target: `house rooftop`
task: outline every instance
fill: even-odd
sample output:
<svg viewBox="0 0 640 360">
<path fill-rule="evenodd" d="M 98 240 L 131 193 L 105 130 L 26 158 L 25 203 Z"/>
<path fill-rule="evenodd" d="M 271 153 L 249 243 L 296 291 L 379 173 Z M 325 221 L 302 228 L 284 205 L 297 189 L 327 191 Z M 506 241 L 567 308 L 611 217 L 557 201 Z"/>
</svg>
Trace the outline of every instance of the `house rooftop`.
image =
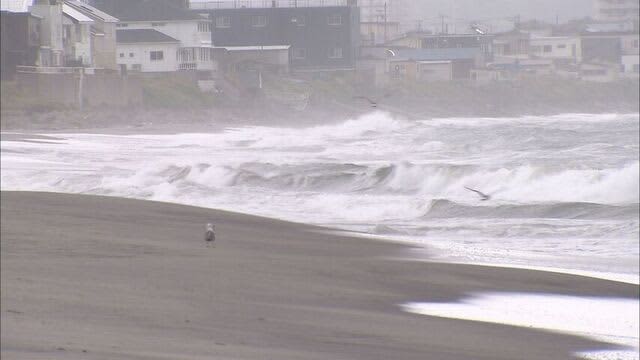
<svg viewBox="0 0 640 360">
<path fill-rule="evenodd" d="M 94 20 L 98 20 L 103 22 L 110 23 L 119 22 L 118 18 L 104 12 L 94 7 L 79 1 L 75 0 L 65 0 L 63 4 L 67 5 Z"/>
<path fill-rule="evenodd" d="M 153 29 L 129 29 L 125 30 L 116 30 L 116 42 L 120 44 L 147 43 L 174 43 L 180 41 Z"/>
<path fill-rule="evenodd" d="M 66 4 L 63 4 L 63 14 L 67 16 L 73 20 L 75 22 L 85 24 L 90 24 L 94 22 L 91 18 L 85 15 L 81 12 Z"/>
</svg>

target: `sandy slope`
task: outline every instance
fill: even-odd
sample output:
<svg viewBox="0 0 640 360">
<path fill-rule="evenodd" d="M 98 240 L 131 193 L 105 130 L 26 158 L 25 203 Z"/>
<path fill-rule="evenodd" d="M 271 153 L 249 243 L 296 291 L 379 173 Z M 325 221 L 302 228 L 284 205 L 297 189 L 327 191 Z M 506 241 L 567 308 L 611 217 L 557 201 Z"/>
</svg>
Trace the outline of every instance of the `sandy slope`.
<svg viewBox="0 0 640 360">
<path fill-rule="evenodd" d="M 116 198 L 38 193 L 3 192 L 1 198 L 1 354 L 3 359 L 323 359 L 445 359 L 569 359 L 574 351 L 603 346 L 583 339 L 505 326 L 404 314 L 398 304 L 410 301 L 450 300 L 472 291 L 528 291 L 605 296 L 638 297 L 638 286 L 580 277 L 534 271 L 392 260 L 407 250 L 400 245 L 329 235 L 320 228 L 207 209 Z M 214 221 L 219 236 L 215 247 L 207 247 L 203 239 L 204 223 Z"/>
</svg>

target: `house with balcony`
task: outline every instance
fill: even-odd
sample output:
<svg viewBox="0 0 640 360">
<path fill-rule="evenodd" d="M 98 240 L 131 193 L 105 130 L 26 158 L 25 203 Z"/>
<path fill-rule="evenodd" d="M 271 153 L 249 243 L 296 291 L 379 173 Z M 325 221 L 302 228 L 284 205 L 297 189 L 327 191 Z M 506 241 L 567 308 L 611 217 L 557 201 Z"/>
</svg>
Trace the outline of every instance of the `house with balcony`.
<svg viewBox="0 0 640 360">
<path fill-rule="evenodd" d="M 70 0 L 19 0 L 2 4 L 8 4 L 12 13 L 21 13 L 28 18 L 28 31 L 20 24 L 10 24 L 11 19 L 6 20 L 11 32 L 18 30 L 31 39 L 37 39 L 38 45 L 38 53 L 35 60 L 23 61 L 24 65 L 47 67 L 87 67 L 109 69 L 116 70 L 115 51 L 115 25 L 116 19 L 82 2 Z M 34 40 L 32 41 L 31 49 L 35 48 Z"/>
<path fill-rule="evenodd" d="M 165 70 L 169 63 L 167 57 L 176 58 L 176 67 L 174 71 L 183 70 L 197 71 L 204 73 L 211 73 L 218 69 L 213 57 L 211 29 L 212 25 L 207 14 L 202 15 L 184 8 L 176 6 L 167 1 L 154 2 L 148 1 L 134 1 L 115 7 L 117 16 L 120 21 L 117 25 L 119 34 L 144 34 L 141 40 L 159 40 L 167 41 L 163 50 L 163 61 L 168 63 L 161 68 Z M 119 41 L 118 46 L 130 48 L 133 43 L 123 43 Z M 175 44 L 170 38 L 179 42 L 176 51 L 169 53 Z M 151 30 L 143 32 L 119 32 L 122 30 Z M 118 62 L 130 65 L 128 59 L 126 61 L 118 57 Z M 136 54 L 146 50 L 141 47 Z M 166 35 L 160 38 L 156 33 Z M 144 48 L 150 43 L 144 42 Z M 128 39 L 128 35 L 123 35 Z M 127 49 L 126 54 L 130 54 Z M 149 68 L 159 68 L 155 66 Z"/>
<path fill-rule="evenodd" d="M 131 71 L 138 72 L 156 73 L 167 72 L 175 72 L 179 67 L 179 61 L 177 56 L 180 46 L 180 41 L 153 29 L 122 29 L 117 31 L 117 62 L 123 72 L 127 72 Z"/>
<path fill-rule="evenodd" d="M 92 19 L 66 4 L 63 4 L 63 41 L 65 57 L 65 66 L 70 66 L 93 67 L 91 28 L 95 22 Z"/>
<path fill-rule="evenodd" d="M 93 67 L 110 70 L 117 70 L 116 55 L 116 25 L 119 19 L 111 15 L 85 3 L 77 0 L 64 0 L 64 4 L 67 6 L 68 12 L 73 11 L 91 20 L 89 31 L 90 35 L 91 58 Z"/>
</svg>

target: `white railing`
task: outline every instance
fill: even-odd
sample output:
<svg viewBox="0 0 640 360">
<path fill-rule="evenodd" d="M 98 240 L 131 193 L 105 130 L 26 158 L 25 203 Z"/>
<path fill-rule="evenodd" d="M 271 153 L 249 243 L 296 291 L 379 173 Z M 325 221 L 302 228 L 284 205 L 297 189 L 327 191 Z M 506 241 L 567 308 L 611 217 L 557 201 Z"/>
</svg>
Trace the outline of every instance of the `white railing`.
<svg viewBox="0 0 640 360">
<path fill-rule="evenodd" d="M 190 1 L 190 9 L 224 9 L 247 8 L 285 8 L 308 7 L 323 7 L 356 5 L 357 1 L 355 0 L 225 0 L 219 0 L 215 1 L 210 1 L 198 2 Z"/>
<path fill-rule="evenodd" d="M 179 66 L 179 70 L 197 70 L 198 68 L 197 63 L 193 62 L 194 63 L 180 63 Z"/>
</svg>

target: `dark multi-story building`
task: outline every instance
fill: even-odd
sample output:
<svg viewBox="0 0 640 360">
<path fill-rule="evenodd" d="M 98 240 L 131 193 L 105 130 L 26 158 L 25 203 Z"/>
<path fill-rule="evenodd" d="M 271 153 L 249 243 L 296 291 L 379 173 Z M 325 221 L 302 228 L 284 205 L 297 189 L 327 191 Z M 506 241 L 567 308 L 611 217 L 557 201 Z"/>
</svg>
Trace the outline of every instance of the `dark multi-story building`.
<svg viewBox="0 0 640 360">
<path fill-rule="evenodd" d="M 240 1 L 241 5 L 234 2 L 223 8 L 219 3 L 191 3 L 195 11 L 209 13 L 212 20 L 212 43 L 214 47 L 245 47 L 258 48 L 262 46 L 289 46 L 289 56 L 291 69 L 296 70 L 353 69 L 355 65 L 360 33 L 359 9 L 355 0 L 317 0 L 291 1 L 274 0 L 270 1 Z"/>
<path fill-rule="evenodd" d="M 153 5 L 156 11 L 161 11 L 168 8 L 175 9 L 175 8 L 188 9 L 188 0 L 80 0 L 103 11 L 119 18 L 123 15 L 125 15 L 133 8 L 139 8 L 148 5 Z"/>
<path fill-rule="evenodd" d="M 41 18 L 33 15 L 27 12 L 13 12 L 1 11 L 0 31 L 1 37 L 0 45 L 1 53 L 1 59 L 2 79 L 9 79 L 13 77 L 17 65 L 26 65 L 33 66 L 38 62 L 41 37 Z"/>
</svg>

